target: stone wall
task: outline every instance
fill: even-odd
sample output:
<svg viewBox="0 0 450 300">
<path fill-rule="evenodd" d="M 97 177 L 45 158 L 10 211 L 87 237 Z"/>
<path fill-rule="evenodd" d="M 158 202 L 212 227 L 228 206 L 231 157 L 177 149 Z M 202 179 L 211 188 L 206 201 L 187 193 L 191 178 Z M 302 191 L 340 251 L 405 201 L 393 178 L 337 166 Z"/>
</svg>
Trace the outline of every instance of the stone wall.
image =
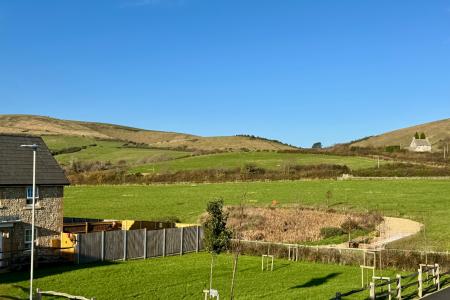
<svg viewBox="0 0 450 300">
<path fill-rule="evenodd" d="M 39 197 L 36 202 L 35 221 L 35 225 L 37 229 L 37 246 L 44 248 L 52 247 L 54 240 L 59 240 L 63 227 L 63 186 L 38 186 L 38 191 Z M 18 187 L 0 187 L 0 217 L 11 216 L 15 216 L 22 221 L 18 223 L 15 223 L 13 229 L 10 233 L 9 239 L 3 239 L 5 251 L 11 250 L 13 251 L 25 249 L 25 229 L 31 229 L 32 212 L 31 205 L 26 204 L 26 186 L 20 186 Z"/>
</svg>

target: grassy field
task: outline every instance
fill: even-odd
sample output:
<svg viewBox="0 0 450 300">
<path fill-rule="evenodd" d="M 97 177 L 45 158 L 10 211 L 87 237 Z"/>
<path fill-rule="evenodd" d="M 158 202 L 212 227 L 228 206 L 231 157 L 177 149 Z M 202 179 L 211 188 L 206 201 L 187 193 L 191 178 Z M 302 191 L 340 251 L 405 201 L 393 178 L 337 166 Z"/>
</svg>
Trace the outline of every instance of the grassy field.
<svg viewBox="0 0 450 300">
<path fill-rule="evenodd" d="M 190 170 L 197 169 L 220 168 L 230 168 L 241 167 L 247 164 L 251 164 L 268 169 L 279 169 L 288 164 L 299 164 L 303 165 L 322 164 L 331 164 L 346 165 L 352 169 L 358 169 L 375 167 L 377 162 L 373 159 L 360 157 L 342 156 L 315 154 L 298 154 L 270 152 L 234 152 L 232 153 L 224 153 L 189 157 L 139 166 L 132 168 L 131 172 L 151 173 L 149 172 Z"/>
<path fill-rule="evenodd" d="M 348 210 L 357 211 L 378 210 L 384 215 L 410 218 L 425 224 L 425 232 L 398 245 L 407 248 L 450 249 L 450 195 L 449 190 L 450 184 L 449 180 L 399 180 L 385 181 L 381 180 L 349 181 L 319 180 L 315 181 L 296 181 L 202 184 L 155 185 L 148 186 L 134 185 L 108 186 L 74 186 L 65 188 L 65 216 L 104 218 L 152 220 L 164 219 L 168 217 L 176 217 L 184 222 L 196 222 L 199 216 L 204 210 L 208 201 L 221 196 L 227 205 L 240 203 L 243 195 L 247 194 L 245 202 L 250 205 L 268 205 L 275 199 L 282 205 L 297 204 L 307 206 L 317 206 L 324 207 L 326 202 L 326 191 L 331 190 L 330 208 L 338 210 Z"/>
<path fill-rule="evenodd" d="M 202 290 L 209 286 L 209 273 L 210 255 L 206 253 L 172 257 L 112 263 L 100 265 L 87 265 L 75 267 L 58 267 L 38 270 L 34 285 L 40 289 L 58 291 L 89 297 L 95 297 L 99 300 L 128 299 L 202 299 Z M 358 267 L 294 262 L 290 262 L 286 260 L 275 260 L 273 272 L 261 272 L 260 257 L 241 256 L 236 283 L 235 294 L 237 299 L 327 299 L 332 296 L 338 291 L 344 292 L 359 287 L 360 281 L 360 271 Z M 0 299 L 26 299 L 28 283 L 28 272 L 0 275 Z M 231 255 L 220 255 L 215 263 L 214 282 L 213 287 L 219 290 L 221 299 L 228 299 L 231 279 L 232 259 Z M 361 293 L 351 299 L 364 299 L 369 293 Z M 393 271 L 382 271 L 381 276 L 394 276 Z"/>
<path fill-rule="evenodd" d="M 333 164 L 346 165 L 352 169 L 362 169 L 376 166 L 376 160 L 362 157 L 328 155 L 318 154 L 302 154 L 267 152 L 234 152 L 186 157 L 192 154 L 191 152 L 138 148 L 127 148 L 123 147 L 124 142 L 111 140 L 101 140 L 90 137 L 72 136 L 44 136 L 44 140 L 50 149 L 55 151 L 72 147 L 87 147 L 77 152 L 56 155 L 55 157 L 60 164 L 66 165 L 72 161 L 92 162 L 96 161 L 116 163 L 124 160 L 132 173 L 138 172 L 145 173 L 216 168 L 232 168 L 241 167 L 247 164 L 253 164 L 268 169 L 281 169 L 287 164 L 299 164 L 303 165 L 320 164 Z"/>
<path fill-rule="evenodd" d="M 50 149 L 55 150 L 77 146 L 87 146 L 87 148 L 77 152 L 57 155 L 55 157 L 60 164 L 65 165 L 73 161 L 78 161 L 91 162 L 96 161 L 116 163 L 120 161 L 124 161 L 129 165 L 148 163 L 150 161 L 169 160 L 185 156 L 191 154 L 187 152 L 167 150 L 135 148 L 128 148 L 122 147 L 124 143 L 120 141 L 112 141 L 98 140 L 90 138 L 78 137 L 66 137 L 63 139 L 50 136 L 44 137 L 44 139 Z M 97 146 L 88 146 L 94 144 Z"/>
</svg>

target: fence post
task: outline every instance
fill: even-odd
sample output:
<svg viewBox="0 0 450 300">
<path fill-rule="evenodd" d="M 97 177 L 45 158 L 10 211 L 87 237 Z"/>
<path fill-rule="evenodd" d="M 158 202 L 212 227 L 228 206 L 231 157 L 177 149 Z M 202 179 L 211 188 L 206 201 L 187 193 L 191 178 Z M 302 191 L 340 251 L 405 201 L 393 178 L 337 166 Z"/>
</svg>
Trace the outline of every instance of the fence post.
<svg viewBox="0 0 450 300">
<path fill-rule="evenodd" d="M 375 284 L 374 282 L 370 282 L 370 293 L 369 297 L 371 300 L 375 300 L 376 299 L 375 290 Z"/>
<path fill-rule="evenodd" d="M 437 289 L 439 292 L 440 288 L 440 269 L 439 264 L 435 264 L 436 270 L 436 280 L 435 278 L 436 282 Z"/>
<path fill-rule="evenodd" d="M 123 230 L 123 258 L 124 262 L 126 260 L 127 252 L 127 230 Z"/>
<path fill-rule="evenodd" d="M 101 234 L 101 261 L 104 261 L 105 253 L 105 231 L 102 231 Z"/>
<path fill-rule="evenodd" d="M 197 226 L 196 229 L 196 251 L 198 254 L 199 250 L 199 226 Z"/>
<path fill-rule="evenodd" d="M 37 300 L 41 300 L 42 298 L 41 293 L 39 288 L 36 289 L 37 295 Z"/>
<path fill-rule="evenodd" d="M 143 252 L 144 254 L 144 259 L 148 258 L 147 257 L 147 228 L 144 228 L 144 235 L 143 244 L 144 250 L 143 248 L 144 252 Z"/>
<path fill-rule="evenodd" d="M 338 292 L 336 294 L 335 300 L 341 300 L 341 294 L 342 293 Z"/>
<path fill-rule="evenodd" d="M 401 300 L 402 299 L 401 295 L 402 291 L 401 282 L 401 275 L 399 274 L 396 275 L 397 281 L 397 299 Z"/>
<path fill-rule="evenodd" d="M 181 229 L 180 232 L 180 257 L 183 253 L 183 245 L 184 231 L 184 227 L 179 228 Z"/>
<path fill-rule="evenodd" d="M 164 228 L 163 231 L 163 257 L 165 257 L 166 253 L 166 228 Z"/>
<path fill-rule="evenodd" d="M 423 283 L 422 268 L 419 268 L 418 271 L 418 294 L 419 298 L 422 298 L 423 294 Z"/>
<path fill-rule="evenodd" d="M 80 247 L 81 241 L 81 234 L 77 234 L 76 243 L 76 250 L 77 260 L 77 264 L 80 264 L 80 257 L 81 245 Z"/>
</svg>

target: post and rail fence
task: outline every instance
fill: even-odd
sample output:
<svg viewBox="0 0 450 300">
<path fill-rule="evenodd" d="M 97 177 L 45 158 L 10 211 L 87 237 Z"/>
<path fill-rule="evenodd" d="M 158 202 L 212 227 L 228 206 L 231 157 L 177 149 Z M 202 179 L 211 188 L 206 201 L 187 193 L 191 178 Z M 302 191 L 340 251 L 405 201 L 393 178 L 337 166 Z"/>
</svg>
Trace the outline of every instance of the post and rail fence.
<svg viewBox="0 0 450 300">
<path fill-rule="evenodd" d="M 441 290 L 441 288 L 447 280 L 440 280 L 445 276 L 450 275 L 450 271 L 441 273 L 440 268 L 438 264 L 432 265 L 420 264 L 417 272 L 406 275 L 397 274 L 395 278 L 373 277 L 368 286 L 343 293 L 337 292 L 337 294 L 329 300 L 340 300 L 345 299 L 345 297 L 364 292 L 369 293 L 368 299 L 372 300 L 381 299 L 405 299 L 415 295 L 419 298 L 421 298 L 428 293 Z M 414 279 L 405 283 L 406 279 Z M 382 282 L 378 283 L 376 282 L 382 278 Z M 409 289 L 410 287 L 416 287 L 413 289 Z M 387 287 L 386 291 L 383 287 Z M 428 275 L 432 272 L 431 276 Z M 406 292 L 408 290 L 408 295 Z"/>
</svg>

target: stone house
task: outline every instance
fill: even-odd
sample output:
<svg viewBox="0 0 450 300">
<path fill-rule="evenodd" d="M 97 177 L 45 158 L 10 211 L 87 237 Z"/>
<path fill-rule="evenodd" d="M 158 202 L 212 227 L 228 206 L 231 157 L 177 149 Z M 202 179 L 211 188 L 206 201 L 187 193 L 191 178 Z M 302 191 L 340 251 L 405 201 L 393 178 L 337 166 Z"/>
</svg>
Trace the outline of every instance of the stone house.
<svg viewBox="0 0 450 300">
<path fill-rule="evenodd" d="M 409 148 L 411 150 L 409 151 L 418 152 L 431 152 L 432 148 L 431 144 L 428 139 L 429 138 L 422 139 L 418 139 L 414 137 L 413 138 Z"/>
<path fill-rule="evenodd" d="M 38 145 L 36 156 L 36 208 L 35 212 L 36 244 L 38 255 L 59 246 L 60 234 L 63 228 L 63 198 L 64 186 L 70 183 L 42 139 L 40 137 L 0 134 L 0 267 L 6 267 L 11 258 L 15 259 L 28 256 L 31 245 L 32 193 L 32 174 L 33 154 L 31 149 L 20 147 L 25 144 L 34 144 Z"/>
</svg>

